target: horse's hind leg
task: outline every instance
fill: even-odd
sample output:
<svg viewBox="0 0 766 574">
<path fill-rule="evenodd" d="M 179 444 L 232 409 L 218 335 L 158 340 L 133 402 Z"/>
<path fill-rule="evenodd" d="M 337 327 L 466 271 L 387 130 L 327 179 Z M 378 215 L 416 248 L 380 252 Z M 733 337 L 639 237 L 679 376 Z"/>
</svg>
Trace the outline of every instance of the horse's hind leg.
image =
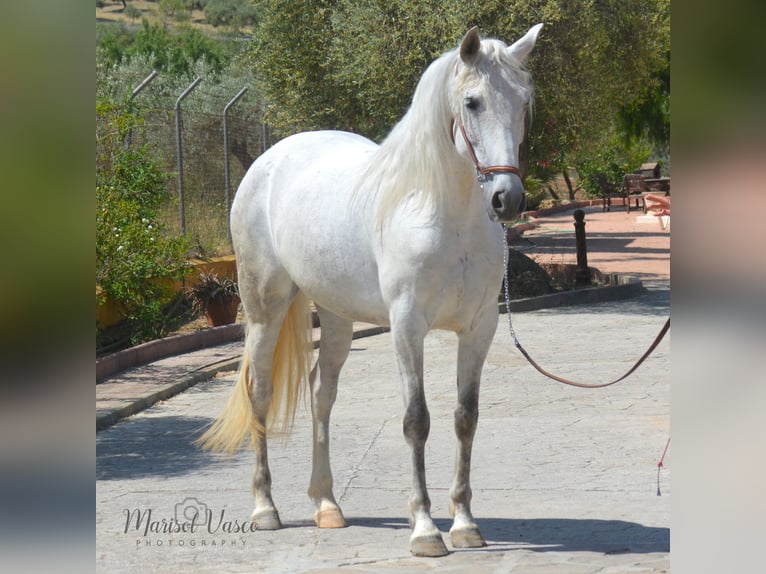
<svg viewBox="0 0 766 574">
<path fill-rule="evenodd" d="M 313 427 L 313 455 L 311 480 L 308 493 L 315 505 L 315 522 L 319 528 L 337 528 L 346 526 L 346 522 L 333 494 L 333 480 L 329 458 L 329 419 L 336 396 L 339 373 L 349 353 L 353 331 L 352 322 L 341 318 L 323 309 L 318 308 L 321 327 L 320 349 L 318 361 L 319 371 L 319 380 L 311 379 Z"/>
<path fill-rule="evenodd" d="M 254 414 L 261 428 L 266 428 L 266 422 L 273 390 L 271 378 L 274 351 L 279 334 L 280 324 L 250 323 L 248 327 L 248 346 L 246 350 L 250 355 L 253 382 L 251 396 Z M 271 475 L 268 463 L 267 442 L 265 433 L 255 438 L 255 462 L 252 483 L 255 505 L 251 518 L 258 530 L 273 530 L 281 528 L 281 522 L 271 495 Z"/>
<path fill-rule="evenodd" d="M 478 419 L 478 403 L 481 371 L 498 321 L 489 313 L 474 332 L 460 334 L 458 349 L 458 402 L 454 415 L 455 430 L 458 440 L 454 481 L 450 490 L 450 510 L 454 520 L 450 533 L 452 545 L 456 548 L 471 548 L 485 546 L 485 542 L 471 513 L 470 505 L 472 494 L 470 483 L 470 474 L 472 445 Z"/>
<path fill-rule="evenodd" d="M 253 413 L 261 429 L 266 429 L 269 410 L 274 389 L 272 379 L 275 350 L 278 344 L 281 326 L 291 302 L 297 292 L 297 288 L 285 277 L 275 273 L 270 281 L 263 280 L 260 284 L 246 275 L 247 270 L 243 268 L 240 272 L 240 292 L 248 324 L 245 352 L 249 354 L 251 382 L 250 397 L 253 407 Z M 252 483 L 255 505 L 251 518 L 259 530 L 272 530 L 281 528 L 281 522 L 272 498 L 271 489 L 272 480 L 268 462 L 268 454 L 266 433 L 262 432 L 255 437 L 255 462 Z M 266 275 L 265 266 L 261 266 L 258 271 Z"/>
</svg>

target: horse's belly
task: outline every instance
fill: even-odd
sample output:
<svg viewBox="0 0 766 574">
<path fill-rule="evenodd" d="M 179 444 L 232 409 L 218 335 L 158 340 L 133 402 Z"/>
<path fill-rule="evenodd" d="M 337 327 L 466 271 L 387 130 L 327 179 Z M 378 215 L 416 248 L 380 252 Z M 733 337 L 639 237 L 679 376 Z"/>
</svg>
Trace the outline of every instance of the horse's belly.
<svg viewBox="0 0 766 574">
<path fill-rule="evenodd" d="M 377 276 L 377 269 L 371 254 L 366 254 L 362 250 L 342 248 L 342 244 L 330 245 L 324 243 L 308 247 L 304 252 L 306 258 L 301 262 L 294 260 L 287 261 L 286 266 L 293 280 L 303 292 L 318 305 L 338 315 L 351 320 L 368 322 L 381 325 L 387 325 L 389 320 L 387 308 L 382 298 Z"/>
</svg>

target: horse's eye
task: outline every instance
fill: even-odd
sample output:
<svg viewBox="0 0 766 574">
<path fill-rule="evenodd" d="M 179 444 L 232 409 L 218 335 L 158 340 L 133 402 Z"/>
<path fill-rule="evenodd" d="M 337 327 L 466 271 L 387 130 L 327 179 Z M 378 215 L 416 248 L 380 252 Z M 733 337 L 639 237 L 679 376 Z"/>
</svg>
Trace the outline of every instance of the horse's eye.
<svg viewBox="0 0 766 574">
<path fill-rule="evenodd" d="M 479 102 L 476 98 L 472 97 L 466 97 L 464 101 L 465 101 L 465 105 L 467 109 L 471 110 L 475 110 L 479 107 Z"/>
</svg>

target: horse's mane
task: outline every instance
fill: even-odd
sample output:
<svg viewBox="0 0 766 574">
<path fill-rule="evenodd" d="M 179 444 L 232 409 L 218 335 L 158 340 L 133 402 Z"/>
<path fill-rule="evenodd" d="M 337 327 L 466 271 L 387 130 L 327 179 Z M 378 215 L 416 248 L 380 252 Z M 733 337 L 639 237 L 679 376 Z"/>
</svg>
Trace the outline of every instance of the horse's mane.
<svg viewBox="0 0 766 574">
<path fill-rule="evenodd" d="M 357 199 L 377 199 L 377 227 L 381 228 L 395 207 L 416 193 L 415 200 L 425 205 L 443 205 L 453 194 L 469 192 L 474 176 L 473 166 L 457 154 L 451 132 L 452 120 L 459 112 L 462 102 L 454 102 L 454 90 L 449 90 L 451 76 L 455 74 L 456 65 L 459 60 L 459 48 L 442 55 L 431 63 L 422 76 L 414 93 L 411 105 L 404 117 L 396 124 L 372 157 L 369 165 L 358 182 L 355 194 Z M 512 75 L 515 83 L 528 91 L 531 111 L 532 93 L 531 77 L 522 64 L 510 55 L 505 44 L 497 40 L 482 40 L 482 57 L 472 71 L 481 76 L 497 70 L 496 62 L 500 64 L 501 73 Z M 464 70 L 455 79 L 458 89 L 468 73 Z M 360 197 L 363 187 L 369 195 L 364 198 Z"/>
</svg>

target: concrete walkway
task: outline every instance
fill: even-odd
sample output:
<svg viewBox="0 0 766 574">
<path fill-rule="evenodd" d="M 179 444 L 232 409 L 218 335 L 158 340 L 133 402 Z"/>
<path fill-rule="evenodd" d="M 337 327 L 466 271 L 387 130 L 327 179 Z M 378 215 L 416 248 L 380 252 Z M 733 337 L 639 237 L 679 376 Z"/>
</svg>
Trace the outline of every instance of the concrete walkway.
<svg viewBox="0 0 766 574">
<path fill-rule="evenodd" d="M 670 232 L 660 227 L 658 218 L 652 215 L 644 215 L 642 211 L 634 209 L 628 214 L 622 206 L 613 207 L 611 212 L 603 212 L 600 206 L 584 208 L 588 254 L 588 265 L 599 269 L 604 273 L 619 273 L 637 275 L 643 282 L 670 281 Z M 525 232 L 522 239 L 512 246 L 541 263 L 576 263 L 573 217 L 572 210 L 558 214 L 531 219 L 540 226 Z"/>
<path fill-rule="evenodd" d="M 388 334 L 359 338 L 344 369 L 331 425 L 335 492 L 351 525 L 344 530 L 320 531 L 313 527 L 311 505 L 305 493 L 310 475 L 311 425 L 309 413 L 300 411 L 293 436 L 285 443 L 271 441 L 269 454 L 276 498 L 286 528 L 276 532 L 238 532 L 234 521 L 246 523 L 253 504 L 249 486 L 253 454 L 242 451 L 231 460 L 198 451 L 191 442 L 222 408 L 231 390 L 241 342 L 152 363 L 97 384 L 97 416 L 108 416 L 119 400 L 132 405 L 160 387 L 197 376 L 197 384 L 97 434 L 97 569 L 104 572 L 180 571 L 209 572 L 400 572 L 431 570 L 459 572 L 668 572 L 671 448 L 658 482 L 663 494 L 657 497 L 657 465 L 669 435 L 669 339 L 664 340 L 649 360 L 626 382 L 604 390 L 588 391 L 561 386 L 538 375 L 513 347 L 503 315 L 484 371 L 479 428 L 475 442 L 473 472 L 474 512 L 488 542 L 488 548 L 453 552 L 442 559 L 415 559 L 408 555 L 407 499 L 409 491 L 409 451 L 402 437 L 399 383 Z M 607 266 L 634 263 L 628 271 L 644 278 L 649 292 L 632 300 L 514 314 L 514 325 L 523 344 L 549 371 L 578 380 L 605 381 L 623 373 L 650 343 L 669 313 L 669 237 L 655 225 L 634 223 L 638 213 L 586 211 L 587 231 L 609 250 L 591 251 L 588 263 L 607 273 L 626 270 Z M 426 389 L 432 424 L 426 462 L 434 516 L 444 533 L 449 528 L 447 494 L 454 464 L 452 418 L 455 400 L 456 338 L 450 333 L 434 332 L 426 340 Z M 194 532 L 177 533 L 137 529 L 129 517 L 149 510 L 156 524 L 181 516 L 190 505 L 213 513 L 214 522 Z M 527 237 L 544 256 L 548 239 L 559 249 L 569 240 L 564 232 L 557 237 L 548 230 L 572 226 L 570 213 L 540 219 L 541 228 Z M 602 231 L 599 223 L 637 227 Z M 222 513 L 224 526 L 215 530 Z"/>
</svg>

